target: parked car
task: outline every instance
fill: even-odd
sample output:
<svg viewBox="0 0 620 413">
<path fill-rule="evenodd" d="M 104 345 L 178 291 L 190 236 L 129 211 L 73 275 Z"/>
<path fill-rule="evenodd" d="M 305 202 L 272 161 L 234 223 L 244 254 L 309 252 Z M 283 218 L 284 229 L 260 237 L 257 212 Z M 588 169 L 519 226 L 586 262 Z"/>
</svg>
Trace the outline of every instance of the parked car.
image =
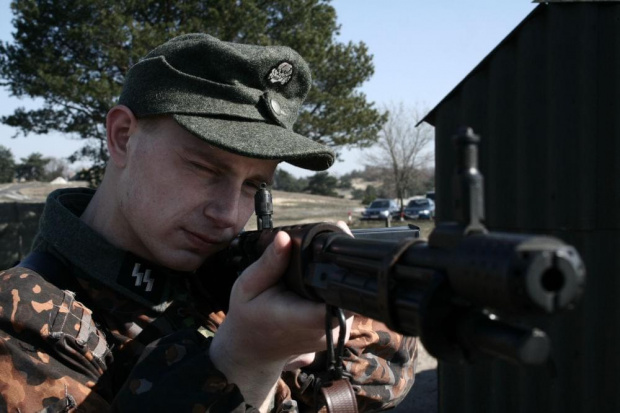
<svg viewBox="0 0 620 413">
<path fill-rule="evenodd" d="M 420 198 L 416 199 L 410 200 L 404 210 L 405 218 L 412 219 L 434 219 L 435 211 L 435 204 L 433 200 L 429 198 Z"/>
<path fill-rule="evenodd" d="M 374 200 L 366 209 L 362 214 L 362 220 L 379 219 L 385 219 L 389 216 L 394 217 L 399 217 L 400 209 L 395 201 L 391 199 L 383 199 L 379 198 Z"/>
</svg>

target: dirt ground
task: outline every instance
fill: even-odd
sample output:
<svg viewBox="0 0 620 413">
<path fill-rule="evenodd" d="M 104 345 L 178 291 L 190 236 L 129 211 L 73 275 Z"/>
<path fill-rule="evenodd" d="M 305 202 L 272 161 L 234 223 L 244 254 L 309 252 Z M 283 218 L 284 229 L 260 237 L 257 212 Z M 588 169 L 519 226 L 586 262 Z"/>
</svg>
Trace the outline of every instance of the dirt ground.
<svg viewBox="0 0 620 413">
<path fill-rule="evenodd" d="M 22 183 L 10 183 L 0 184 L 0 202 L 40 203 L 44 202 L 48 194 L 54 190 L 59 188 L 82 187 L 87 184 L 84 182 L 66 182 L 61 184 L 57 184 L 38 182 L 26 182 Z"/>
<path fill-rule="evenodd" d="M 273 220 L 274 226 L 284 226 L 296 224 L 301 224 L 325 221 L 335 221 L 339 220 L 348 221 L 350 213 L 352 220 L 359 218 L 364 208 L 358 200 L 354 200 L 330 197 L 280 191 L 272 190 L 273 208 Z M 254 215 L 250 220 L 245 229 L 256 229 L 256 220 Z"/>
<path fill-rule="evenodd" d="M 381 227 L 386 225 L 384 221 L 360 221 L 361 215 L 365 207 L 357 200 L 288 192 L 273 190 L 272 194 L 273 202 L 273 220 L 274 226 L 283 226 L 326 221 L 333 222 L 340 220 L 348 223 L 351 228 Z M 403 226 L 411 223 L 421 227 L 421 237 L 427 238 L 434 226 L 433 222 L 425 220 L 404 221 L 392 220 L 391 226 Z M 248 230 L 256 229 L 256 219 L 253 215 L 246 226 Z"/>
</svg>

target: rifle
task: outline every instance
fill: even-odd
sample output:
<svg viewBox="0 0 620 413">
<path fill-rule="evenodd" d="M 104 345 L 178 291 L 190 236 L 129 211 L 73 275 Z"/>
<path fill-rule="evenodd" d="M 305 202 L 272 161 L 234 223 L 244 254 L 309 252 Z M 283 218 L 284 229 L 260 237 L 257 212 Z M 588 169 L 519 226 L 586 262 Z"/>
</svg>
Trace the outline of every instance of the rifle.
<svg viewBox="0 0 620 413">
<path fill-rule="evenodd" d="M 483 178 L 477 167 L 479 137 L 469 128 L 462 128 L 454 138 L 457 154 L 456 170 L 453 179 L 454 208 L 457 222 L 439 222 L 427 241 L 420 240 L 416 228 L 386 228 L 382 231 L 354 231 L 354 239 L 334 224 L 320 223 L 273 228 L 271 221 L 271 196 L 264 185 L 257 193 L 256 205 L 259 230 L 244 232 L 233 241 L 228 251 L 230 261 L 239 271 L 258 259 L 279 231 L 286 231 L 292 239 L 292 257 L 284 279 L 289 288 L 307 299 L 325 302 L 329 306 L 345 309 L 385 323 L 389 328 L 404 335 L 419 337 L 430 354 L 444 361 L 471 361 L 484 354 L 522 364 L 542 364 L 549 358 L 551 342 L 545 332 L 533 326 L 510 322 L 506 318 L 521 320 L 530 315 L 549 315 L 573 307 L 582 294 L 585 281 L 585 267 L 577 251 L 557 238 L 547 236 L 490 232 L 484 227 Z"/>
</svg>

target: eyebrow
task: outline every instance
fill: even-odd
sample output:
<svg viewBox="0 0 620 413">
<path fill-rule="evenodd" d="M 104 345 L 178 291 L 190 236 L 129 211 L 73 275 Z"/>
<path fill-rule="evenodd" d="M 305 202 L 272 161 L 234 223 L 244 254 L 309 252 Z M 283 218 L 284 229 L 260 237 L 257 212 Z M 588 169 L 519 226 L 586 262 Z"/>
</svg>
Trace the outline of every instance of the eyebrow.
<svg viewBox="0 0 620 413">
<path fill-rule="evenodd" d="M 212 164 L 219 169 L 226 171 L 234 171 L 234 169 L 227 163 L 223 161 L 216 156 L 213 156 L 212 152 L 208 150 L 192 148 L 182 146 L 183 151 L 187 154 L 199 157 Z M 257 174 L 246 178 L 249 180 L 253 180 L 266 183 L 270 187 L 273 183 L 273 174 L 268 177 L 261 174 Z M 222 151 L 226 151 L 224 149 L 216 148 L 215 149 Z M 215 148 L 213 146 L 209 145 L 209 148 Z"/>
</svg>

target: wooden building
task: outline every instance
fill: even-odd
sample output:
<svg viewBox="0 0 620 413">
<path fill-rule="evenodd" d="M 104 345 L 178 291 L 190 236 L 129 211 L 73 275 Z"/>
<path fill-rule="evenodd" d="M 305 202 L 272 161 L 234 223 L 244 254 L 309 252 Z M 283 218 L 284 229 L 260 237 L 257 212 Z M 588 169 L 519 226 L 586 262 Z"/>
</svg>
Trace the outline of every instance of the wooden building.
<svg viewBox="0 0 620 413">
<path fill-rule="evenodd" d="M 455 153 L 450 139 L 460 125 L 470 126 L 481 136 L 480 167 L 485 179 L 486 225 L 492 230 L 552 234 L 577 247 L 587 267 L 586 294 L 574 312 L 560 314 L 542 328 L 549 331 L 553 344 L 553 365 L 525 368 L 498 361 L 463 366 L 439 363 L 439 411 L 465 413 L 550 412 L 620 412 L 620 1 L 549 1 L 542 2 L 425 117 L 425 121 L 435 126 L 437 220 L 452 220 L 450 187 Z"/>
</svg>

